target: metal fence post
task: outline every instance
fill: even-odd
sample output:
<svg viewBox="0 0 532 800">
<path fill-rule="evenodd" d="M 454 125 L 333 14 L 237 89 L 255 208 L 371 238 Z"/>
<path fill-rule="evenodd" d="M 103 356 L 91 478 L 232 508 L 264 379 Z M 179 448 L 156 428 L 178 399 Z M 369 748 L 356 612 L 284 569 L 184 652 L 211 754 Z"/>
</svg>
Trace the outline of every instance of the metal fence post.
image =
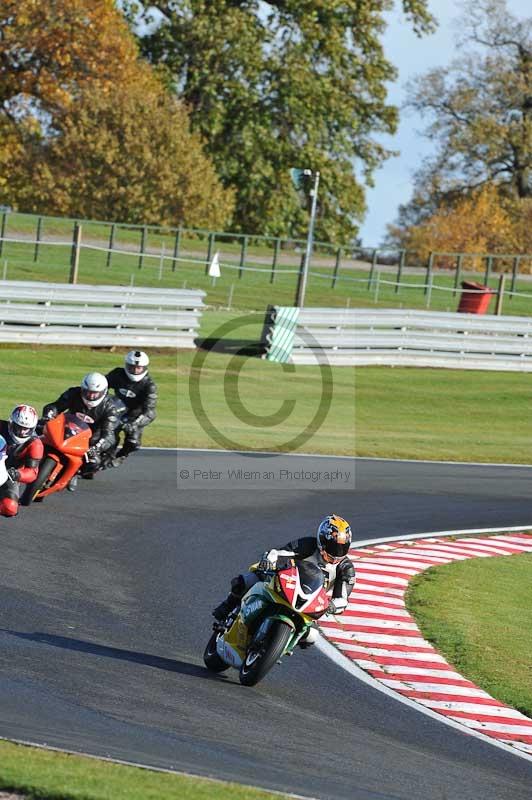
<svg viewBox="0 0 532 800">
<path fill-rule="evenodd" d="M 277 237 L 274 244 L 274 251 L 272 261 L 271 273 L 270 278 L 270 283 L 273 284 L 275 279 L 275 275 L 279 253 L 280 245 L 280 239 Z"/>
<path fill-rule="evenodd" d="M 505 273 L 502 273 L 499 278 L 499 282 L 497 296 L 495 315 L 501 315 L 504 295 L 505 281 L 506 277 Z"/>
<path fill-rule="evenodd" d="M 341 266 L 342 255 L 343 251 L 342 247 L 338 247 L 336 254 L 336 258 L 334 270 L 331 287 L 333 289 L 335 288 L 338 276 L 339 270 Z"/>
<path fill-rule="evenodd" d="M 215 238 L 215 233 L 210 232 L 208 236 L 207 256 L 206 263 L 205 274 L 208 274 L 214 246 Z"/>
<path fill-rule="evenodd" d="M 484 285 L 488 285 L 488 282 L 490 278 L 492 266 L 492 257 L 493 256 L 489 255 L 486 258 L 486 267 L 484 279 Z"/>
<path fill-rule="evenodd" d="M 374 248 L 373 252 L 371 266 L 369 274 L 368 283 L 368 287 L 366 288 L 370 291 L 373 283 L 373 279 L 375 271 L 377 265 L 378 255 L 378 250 Z"/>
<path fill-rule="evenodd" d="M 396 278 L 395 294 L 399 293 L 400 286 L 405 260 L 406 251 L 404 249 L 400 251 L 400 255 L 398 264 L 397 279 Z"/>
<path fill-rule="evenodd" d="M 455 277 L 453 297 L 455 297 L 459 282 L 460 282 L 461 273 L 463 260 L 463 254 L 459 254 L 457 257 Z"/>
<path fill-rule="evenodd" d="M 164 267 L 165 251 L 166 253 L 165 246 L 165 242 L 163 241 L 161 246 L 160 257 L 159 268 L 159 272 L 158 279 L 161 280 L 162 278 Z"/>
<path fill-rule="evenodd" d="M 514 299 L 513 298 L 513 293 L 515 290 L 517 276 L 519 267 L 520 257 L 516 256 L 513 260 L 512 278 L 510 300 Z"/>
<path fill-rule="evenodd" d="M 4 211 L 2 215 L 2 220 L 0 228 L 0 256 L 2 255 L 3 249 L 5 232 L 6 226 L 7 212 Z"/>
<path fill-rule="evenodd" d="M 33 261 L 37 263 L 39 252 L 39 245 L 41 240 L 42 228 L 42 218 L 43 217 L 39 216 L 37 221 L 36 238 Z"/>
<path fill-rule="evenodd" d="M 181 232 L 181 228 L 178 228 L 176 232 L 173 253 L 173 257 L 172 272 L 175 272 L 177 264 L 177 260 L 179 256 L 180 244 Z"/>
<path fill-rule="evenodd" d="M 108 250 L 106 262 L 106 267 L 110 267 L 111 261 L 112 251 L 114 247 L 115 233 L 116 226 L 114 222 L 111 226 L 108 246 Z"/>
<path fill-rule="evenodd" d="M 379 294 L 380 275 L 380 271 L 377 267 L 376 272 L 376 277 L 374 283 L 375 288 L 374 297 L 374 302 L 377 303 Z"/>
<path fill-rule="evenodd" d="M 140 253 L 139 258 L 138 269 L 141 269 L 143 265 L 143 258 L 145 250 L 147 231 L 147 227 L 143 225 L 141 232 Z"/>
<path fill-rule="evenodd" d="M 429 308 L 431 303 L 432 288 L 433 282 L 433 272 L 431 268 L 429 275 L 428 273 L 428 279 L 426 295 L 427 295 L 426 307 Z"/>
<path fill-rule="evenodd" d="M 71 255 L 71 261 L 69 283 L 76 284 L 78 280 L 79 264 L 81 241 L 82 226 L 76 221 L 74 225 L 73 240 Z"/>
<path fill-rule="evenodd" d="M 432 290 L 432 275 L 433 269 L 434 253 L 430 252 L 427 265 L 426 272 L 426 284 L 424 294 L 427 295 L 428 291 L 429 283 Z"/>
<path fill-rule="evenodd" d="M 247 258 L 247 253 L 248 237 L 244 235 L 242 242 L 240 262 L 238 276 L 240 280 L 243 274 L 243 270 L 245 266 L 246 256 Z"/>
</svg>

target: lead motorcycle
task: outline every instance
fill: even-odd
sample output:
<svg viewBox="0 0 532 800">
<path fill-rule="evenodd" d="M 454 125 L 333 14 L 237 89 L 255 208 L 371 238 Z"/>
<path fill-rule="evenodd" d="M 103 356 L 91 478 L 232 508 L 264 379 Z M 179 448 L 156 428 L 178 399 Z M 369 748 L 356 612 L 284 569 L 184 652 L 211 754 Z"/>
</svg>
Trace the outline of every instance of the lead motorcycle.
<svg viewBox="0 0 532 800">
<path fill-rule="evenodd" d="M 329 603 L 324 584 L 324 575 L 318 566 L 312 562 L 291 560 L 285 567 L 259 572 L 255 564 L 251 569 L 264 579 L 250 588 L 243 598 L 240 607 L 231 612 L 224 622 L 215 622 L 214 630 L 204 652 L 204 662 L 207 668 L 214 672 L 222 672 L 231 667 L 238 669 L 241 685 L 252 686 L 257 684 L 284 655 L 292 655 L 296 646 L 309 632 L 314 622 L 327 611 Z"/>
<path fill-rule="evenodd" d="M 88 413 L 65 411 L 41 421 L 41 436 L 44 448 L 44 455 L 35 481 L 27 486 L 21 496 L 20 502 L 21 506 L 28 506 L 33 502 L 42 500 L 49 495 L 65 489 L 74 475 L 82 468 L 94 472 L 112 467 L 112 460 L 118 445 L 118 437 L 124 423 L 126 408 L 122 400 L 114 398 L 118 419 L 118 425 L 116 431 L 116 445 L 96 461 L 91 461 L 88 456 L 94 420 Z"/>
<path fill-rule="evenodd" d="M 44 456 L 40 463 L 37 477 L 35 481 L 27 485 L 20 499 L 20 505 L 26 506 L 51 494 L 65 489 L 71 479 L 86 462 L 86 455 L 89 448 L 92 432 L 89 422 L 93 419 L 81 413 L 63 412 L 47 420 L 41 436 L 44 448 Z"/>
</svg>

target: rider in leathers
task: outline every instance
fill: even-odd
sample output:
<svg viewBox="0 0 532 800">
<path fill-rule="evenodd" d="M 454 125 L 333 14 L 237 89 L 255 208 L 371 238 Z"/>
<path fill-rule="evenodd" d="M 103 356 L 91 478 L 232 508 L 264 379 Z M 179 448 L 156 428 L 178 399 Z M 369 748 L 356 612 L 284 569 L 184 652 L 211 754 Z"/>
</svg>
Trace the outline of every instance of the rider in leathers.
<svg viewBox="0 0 532 800">
<path fill-rule="evenodd" d="M 25 405 L 19 405 L 13 411 L 9 420 L 0 420 L 0 438 L 5 439 L 7 456 L 5 464 L 9 478 L 0 488 L 0 515 L 8 517 L 17 516 L 20 496 L 25 486 L 36 480 L 40 463 L 43 457 L 43 444 L 41 440 L 36 434 L 35 430 L 38 420 L 37 413 L 33 407 Z"/>
<path fill-rule="evenodd" d="M 47 418 L 55 416 L 59 413 L 67 410 L 73 413 L 79 413 L 92 429 L 92 435 L 90 441 L 90 448 L 87 453 L 88 464 L 79 471 L 83 478 L 92 478 L 107 451 L 114 446 L 116 440 L 115 431 L 118 424 L 117 410 L 114 401 L 107 392 L 107 383 L 103 375 L 96 373 L 91 373 L 84 378 L 81 386 L 70 387 L 53 402 L 44 406 L 42 417 Z M 98 376 L 105 388 L 102 392 L 103 396 L 97 405 L 88 405 L 84 390 L 84 382 L 94 376 Z M 76 485 L 74 478 L 69 489 L 74 490 Z"/>
<path fill-rule="evenodd" d="M 275 549 L 265 552 L 261 558 L 257 570 L 241 574 L 231 580 L 231 591 L 227 598 L 213 610 L 214 618 L 223 622 L 229 613 L 239 606 L 242 598 L 249 588 L 259 581 L 260 570 L 274 569 L 278 564 L 278 559 L 290 559 L 312 561 L 321 569 L 325 577 L 325 588 L 333 592 L 327 613 L 342 614 L 347 606 L 348 600 L 355 583 L 355 572 L 352 562 L 347 556 L 351 540 L 351 529 L 347 521 L 336 515 L 330 515 L 319 524 L 316 538 L 312 536 L 295 539 L 279 549 Z M 305 647 L 315 642 L 316 631 L 310 628 L 309 634 L 300 644 Z"/>
<path fill-rule="evenodd" d="M 115 396 L 123 402 L 126 408 L 126 419 L 122 422 L 120 427 L 124 432 L 124 440 L 121 447 L 116 453 L 113 463 L 119 464 L 128 456 L 140 448 L 144 428 L 156 418 L 157 388 L 148 371 L 149 358 L 143 351 L 131 351 L 126 355 L 124 366 L 115 368 L 106 375 L 110 389 L 114 390 Z"/>
</svg>

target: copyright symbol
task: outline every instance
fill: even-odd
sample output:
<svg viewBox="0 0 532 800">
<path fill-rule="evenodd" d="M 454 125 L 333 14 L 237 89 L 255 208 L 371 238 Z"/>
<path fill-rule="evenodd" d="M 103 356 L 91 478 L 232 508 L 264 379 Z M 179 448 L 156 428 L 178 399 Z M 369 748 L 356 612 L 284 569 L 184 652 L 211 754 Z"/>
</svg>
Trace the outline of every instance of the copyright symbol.
<svg viewBox="0 0 532 800">
<path fill-rule="evenodd" d="M 183 469 L 181 469 L 179 475 L 180 473 L 180 478 L 184 480 L 188 479 L 190 477 L 190 473 L 189 470 Z"/>
<path fill-rule="evenodd" d="M 221 409 L 221 398 L 212 399 L 213 370 L 205 367 L 211 350 L 197 350 L 192 363 L 189 380 L 189 396 L 193 413 L 205 433 L 222 448 L 232 450 L 290 452 L 299 448 L 315 435 L 325 420 L 331 407 L 333 392 L 333 374 L 323 349 L 307 330 L 304 335 L 311 341 L 318 360 L 320 391 L 314 412 L 309 420 L 308 403 L 306 395 L 306 382 L 309 376 L 308 367 L 302 367 L 299 377 L 305 376 L 305 382 L 301 381 L 301 390 L 297 391 L 295 400 L 280 396 L 279 385 L 273 372 L 268 383 L 268 373 L 264 371 L 254 385 L 254 403 L 261 403 L 270 397 L 276 398 L 276 409 L 271 413 L 259 413 L 244 402 L 240 386 L 242 370 L 250 363 L 258 364 L 256 357 L 249 357 L 249 341 L 233 339 L 232 356 L 226 365 L 223 377 L 223 399 L 225 409 Z M 209 337 L 217 343 L 216 350 L 228 349 L 231 342 L 230 335 L 242 328 L 263 326 L 264 316 L 260 314 L 248 314 L 228 321 L 220 326 Z M 235 417 L 238 423 L 238 428 L 253 436 L 253 429 L 259 433 L 268 429 L 271 434 L 277 433 L 274 429 L 291 430 L 288 438 L 274 443 L 270 438 L 267 445 L 253 446 L 253 442 L 237 440 L 228 435 L 228 430 L 235 427 Z M 206 407 L 202 397 L 202 380 L 211 385 L 211 408 Z M 277 367 L 297 380 L 297 369 L 293 363 L 279 363 Z M 227 418 L 226 408 L 233 416 L 224 423 L 225 432 L 221 430 L 221 424 L 213 422 L 213 408 L 218 419 Z M 220 379 L 216 377 L 216 389 L 220 389 Z M 286 386 L 297 387 L 291 380 Z M 221 358 L 215 354 L 213 358 Z"/>
</svg>

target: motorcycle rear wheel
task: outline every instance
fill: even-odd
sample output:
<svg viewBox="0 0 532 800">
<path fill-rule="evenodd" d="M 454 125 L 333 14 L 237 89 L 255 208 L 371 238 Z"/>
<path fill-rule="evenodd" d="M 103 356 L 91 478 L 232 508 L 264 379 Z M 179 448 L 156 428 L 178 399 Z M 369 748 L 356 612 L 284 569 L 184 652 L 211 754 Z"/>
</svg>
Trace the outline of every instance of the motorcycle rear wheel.
<svg viewBox="0 0 532 800">
<path fill-rule="evenodd" d="M 266 675 L 282 655 L 293 633 L 292 627 L 281 620 L 275 620 L 266 635 L 255 647 L 253 641 L 249 648 L 244 661 L 240 669 L 239 676 L 241 684 L 247 686 L 254 686 Z"/>
<path fill-rule="evenodd" d="M 221 672 L 227 670 L 229 667 L 220 657 L 217 652 L 216 645 L 218 635 L 215 631 L 210 638 L 205 649 L 203 657 L 205 665 L 210 671 L 217 672 Z"/>
<path fill-rule="evenodd" d="M 33 483 L 27 485 L 21 496 L 20 501 L 20 506 L 29 506 L 35 498 L 38 492 L 42 489 L 56 465 L 56 461 L 48 456 L 43 461 L 40 467 L 38 475 L 36 479 Z"/>
</svg>

